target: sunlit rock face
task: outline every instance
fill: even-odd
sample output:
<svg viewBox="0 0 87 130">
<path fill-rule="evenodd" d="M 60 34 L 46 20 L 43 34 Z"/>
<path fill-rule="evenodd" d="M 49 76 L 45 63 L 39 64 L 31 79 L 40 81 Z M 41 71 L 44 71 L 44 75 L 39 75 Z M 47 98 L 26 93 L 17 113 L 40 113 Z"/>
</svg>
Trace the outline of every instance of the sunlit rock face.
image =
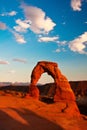
<svg viewBox="0 0 87 130">
<path fill-rule="evenodd" d="M 53 78 L 56 85 L 56 88 L 54 98 L 54 102 L 57 102 L 61 100 L 66 101 L 66 100 L 69 101 L 75 101 L 75 97 L 73 92 L 67 79 L 61 72 L 59 68 L 58 69 L 58 64 L 54 62 L 43 61 L 39 61 L 41 62 L 38 62 L 36 66 L 34 68 L 31 75 L 31 82 L 29 90 L 31 96 L 35 98 L 35 99 L 39 99 L 39 91 L 36 85 L 42 74 L 46 72 L 49 73 L 47 74 L 53 77 L 51 78 Z"/>
<path fill-rule="evenodd" d="M 62 74 L 58 67 L 57 63 L 45 61 L 41 61 L 39 62 L 38 62 L 36 66 L 34 68 L 31 75 L 31 83 L 29 89 L 30 96 L 31 96 L 36 99 L 39 99 L 39 90 L 36 85 L 37 85 L 37 83 L 43 73 L 47 72 L 48 74 L 48 75 L 52 76 L 52 77 L 54 80 L 55 85 L 56 87 L 55 86 L 54 101 L 58 106 L 58 108 L 56 108 L 60 111 L 58 112 L 67 113 L 67 116 L 74 117 L 72 116 L 80 117 L 80 113 L 76 103 L 75 101 L 75 97 L 73 92 L 67 79 L 63 74 L 62 76 Z"/>
</svg>

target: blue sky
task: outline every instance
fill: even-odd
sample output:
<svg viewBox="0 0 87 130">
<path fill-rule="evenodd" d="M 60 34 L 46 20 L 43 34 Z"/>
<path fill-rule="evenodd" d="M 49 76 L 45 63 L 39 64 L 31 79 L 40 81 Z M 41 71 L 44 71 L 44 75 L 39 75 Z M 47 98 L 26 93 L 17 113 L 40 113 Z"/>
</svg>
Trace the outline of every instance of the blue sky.
<svg viewBox="0 0 87 130">
<path fill-rule="evenodd" d="M 87 0 L 65 0 L 64 2 L 60 0 L 33 0 L 35 1 L 29 0 L 1 0 L 0 3 L 0 82 L 28 82 L 30 81 L 30 77 L 32 70 L 37 63 L 38 61 L 45 60 L 50 61 L 57 62 L 59 67 L 61 71 L 68 79 L 69 80 L 87 80 Z M 47 74 L 43 74 L 38 82 L 42 83 L 53 82 L 53 79 L 49 76 Z"/>
</svg>

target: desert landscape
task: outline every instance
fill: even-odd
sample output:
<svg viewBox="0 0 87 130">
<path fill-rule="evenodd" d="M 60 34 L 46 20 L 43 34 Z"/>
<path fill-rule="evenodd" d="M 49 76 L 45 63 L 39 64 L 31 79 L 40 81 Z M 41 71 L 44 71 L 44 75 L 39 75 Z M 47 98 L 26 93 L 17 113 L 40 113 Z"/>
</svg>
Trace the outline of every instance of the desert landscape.
<svg viewBox="0 0 87 130">
<path fill-rule="evenodd" d="M 65 107 L 65 104 L 63 103 L 54 103 L 54 104 L 47 98 L 43 99 L 45 100 L 45 102 L 39 101 L 32 98 L 27 95 L 26 97 L 22 97 L 23 93 L 23 91 L 20 92 L 15 89 L 14 92 L 10 90 L 8 92 L 8 90 L 4 92 L 4 90 L 2 91 L 0 91 L 0 130 L 21 130 L 42 130 L 46 129 L 51 130 L 74 130 L 72 129 L 79 130 L 86 130 L 87 128 L 87 116 L 80 114 L 78 117 L 74 115 L 75 116 L 71 116 L 70 112 L 69 114 L 60 111 L 62 107 Z M 21 89 L 22 91 L 22 87 L 21 85 Z M 13 87 L 15 86 L 10 86 Z M 18 85 L 17 88 L 19 87 Z"/>
<path fill-rule="evenodd" d="M 87 130 L 87 0 L 30 0 L 0 0 L 0 130 Z"/>
<path fill-rule="evenodd" d="M 35 93 L 37 93 L 36 86 L 34 93 L 36 96 L 35 95 L 31 95 L 31 86 L 32 80 L 36 85 L 35 79 L 36 81 L 35 77 L 37 78 L 39 73 L 40 72 L 36 73 L 38 67 L 38 63 L 32 72 L 31 77 L 31 83 L 15 83 L 17 84 L 8 83 L 8 85 L 4 84 L 6 83 L 1 83 L 0 88 L 0 130 L 26 130 L 42 130 L 46 129 L 51 130 L 74 130 L 72 129 L 79 130 L 86 130 L 87 128 L 87 114 L 86 107 L 87 102 L 84 101 L 83 103 L 77 100 L 77 102 L 72 99 L 72 97 L 69 97 L 63 96 L 64 99 L 61 99 L 61 95 L 58 99 L 56 97 L 56 102 L 54 99 L 56 87 L 56 85 L 55 83 L 51 83 L 43 85 L 37 85 L 37 89 L 38 89 L 40 93 L 39 98 L 38 100 L 37 96 L 39 96 Z M 74 82 L 70 82 L 71 87 L 73 91 L 71 92 L 75 94 L 75 97 L 80 98 L 80 99 L 87 96 L 86 93 L 87 89 L 86 85 L 87 83 L 86 81 L 80 82 L 81 81 L 76 82 L 72 81 Z M 47 72 L 48 72 L 47 69 L 51 72 L 56 74 L 53 68 L 52 69 L 53 63 L 52 64 L 49 62 L 40 62 L 39 68 L 42 63 Z M 61 78 L 61 73 L 58 73 L 59 77 Z M 79 107 L 81 108 L 79 110 L 78 106 Z M 39 70 L 40 71 L 41 71 L 40 67 Z M 32 78 L 34 78 L 34 82 L 33 80 Z M 62 84 L 66 84 L 66 82 Z M 82 106 L 83 109 L 81 109 Z M 51 66 L 51 71 L 50 69 Z M 79 84 L 81 85 L 76 85 Z M 71 100 L 68 99 L 70 98 Z M 29 88 L 30 86 L 30 90 Z M 59 99 L 60 97 L 60 101 Z"/>
<path fill-rule="evenodd" d="M 49 105 L 40 101 L 35 100 L 31 98 L 20 98 L 12 96 L 8 96 L 9 95 L 5 96 L 0 96 L 0 130 L 20 130 L 18 129 L 23 130 L 42 130 L 46 129 L 51 130 L 74 130 L 72 129 L 79 130 L 86 130 L 87 128 L 87 117 L 80 115 L 79 117 L 71 116 L 66 113 L 61 112 L 60 109 L 66 105 L 62 103 L 56 104 L 49 104 Z"/>
</svg>

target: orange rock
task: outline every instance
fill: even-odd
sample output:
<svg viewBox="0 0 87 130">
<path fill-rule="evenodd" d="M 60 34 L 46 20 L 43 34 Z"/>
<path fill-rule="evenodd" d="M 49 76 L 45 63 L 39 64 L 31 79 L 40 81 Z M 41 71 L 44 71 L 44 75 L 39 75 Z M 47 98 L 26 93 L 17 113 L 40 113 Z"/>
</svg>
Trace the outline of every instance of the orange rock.
<svg viewBox="0 0 87 130">
<path fill-rule="evenodd" d="M 39 92 L 38 88 L 34 85 L 31 84 L 29 90 L 31 98 L 32 97 L 35 99 L 39 99 Z"/>
<path fill-rule="evenodd" d="M 41 62 L 38 62 L 36 66 L 34 68 L 31 75 L 31 79 L 30 90 L 30 95 L 35 98 L 38 99 L 39 99 L 39 91 L 37 87 L 36 86 L 37 83 L 42 74 L 46 72 L 49 74 L 47 75 L 51 75 L 54 80 L 54 81 L 56 85 L 56 91 L 54 97 L 54 101 L 57 102 L 60 100 L 64 100 L 75 101 L 75 97 L 73 92 L 67 79 L 63 74 L 62 76 L 62 74 L 58 67 L 57 63 L 53 62 L 43 61 L 39 61 Z"/>
</svg>

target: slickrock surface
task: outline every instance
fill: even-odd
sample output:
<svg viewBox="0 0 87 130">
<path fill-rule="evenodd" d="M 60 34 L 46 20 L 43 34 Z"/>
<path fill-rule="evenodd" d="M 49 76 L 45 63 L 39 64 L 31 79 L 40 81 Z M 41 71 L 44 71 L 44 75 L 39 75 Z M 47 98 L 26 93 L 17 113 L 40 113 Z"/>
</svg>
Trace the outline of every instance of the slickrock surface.
<svg viewBox="0 0 87 130">
<path fill-rule="evenodd" d="M 49 104 L 49 105 L 42 102 L 34 99 L 30 97 L 31 98 L 20 98 L 12 96 L 0 96 L 0 130 L 87 130 L 87 121 L 85 116 L 84 115 L 84 119 L 80 116 L 77 117 L 77 114 L 76 116 L 71 114 L 71 113 L 64 112 L 63 109 L 67 108 L 66 107 L 66 103 L 64 102 L 58 102 L 53 104 Z M 72 102 L 71 104 L 73 105 Z M 62 112 L 61 110 L 62 109 Z"/>
</svg>

